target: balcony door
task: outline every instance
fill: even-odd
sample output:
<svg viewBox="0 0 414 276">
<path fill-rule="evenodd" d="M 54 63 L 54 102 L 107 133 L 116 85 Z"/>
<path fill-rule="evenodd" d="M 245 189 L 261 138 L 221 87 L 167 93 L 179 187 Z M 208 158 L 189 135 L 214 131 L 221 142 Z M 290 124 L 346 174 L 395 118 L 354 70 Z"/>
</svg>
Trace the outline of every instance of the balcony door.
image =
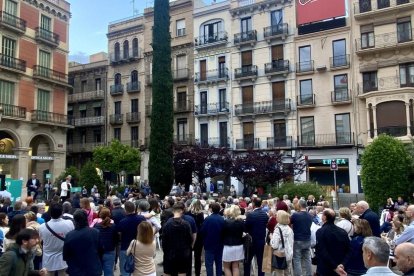
<svg viewBox="0 0 414 276">
<path fill-rule="evenodd" d="M 314 117 L 302 117 L 300 118 L 301 128 L 301 145 L 314 145 L 315 143 L 315 134 Z"/>
<path fill-rule="evenodd" d="M 218 59 L 219 78 L 225 78 L 227 76 L 226 73 L 226 65 L 225 56 L 220 56 Z"/>
<path fill-rule="evenodd" d="M 273 102 L 272 104 L 273 106 L 273 110 L 282 110 L 284 109 L 285 101 L 285 82 L 283 81 L 279 82 L 273 82 L 272 85 L 272 97 Z"/>
<path fill-rule="evenodd" d="M 252 70 L 252 51 L 245 51 L 241 53 L 242 74 L 243 76 L 251 74 Z"/>
<path fill-rule="evenodd" d="M 242 103 L 243 113 L 253 113 L 253 86 L 246 86 L 242 87 Z"/>
<path fill-rule="evenodd" d="M 350 120 L 350 116 L 349 112 L 344 114 L 336 114 L 335 116 L 335 120 L 336 140 L 336 144 L 350 144 L 351 142 L 351 131 Z"/>
<path fill-rule="evenodd" d="M 40 27 L 44 30 L 51 31 L 51 18 L 48 17 L 42 14 L 41 17 Z"/>
<path fill-rule="evenodd" d="M 207 78 L 207 69 L 206 60 L 200 60 L 200 81 L 205 81 Z"/>
<path fill-rule="evenodd" d="M 342 74 L 340 75 L 335 75 L 334 78 L 334 96 L 333 94 L 334 99 L 332 99 L 336 102 L 348 101 L 349 100 L 348 89 L 348 81 L 347 74 Z"/>
<path fill-rule="evenodd" d="M 121 101 L 116 101 L 118 102 L 114 102 L 114 110 L 116 115 L 120 115 L 121 113 Z"/>
<path fill-rule="evenodd" d="M 201 92 L 200 93 L 200 114 L 207 114 L 207 91 L 203 91 Z"/>
<path fill-rule="evenodd" d="M 4 11 L 8 14 L 13 16 L 17 16 L 17 2 L 9 0 L 6 0 L 5 3 L 5 7 Z M 5 19 L 8 21 L 9 18 Z M 10 19 L 12 19 L 11 17 Z"/>
<path fill-rule="evenodd" d="M 177 106 L 176 104 L 177 110 L 182 111 L 186 110 L 187 106 L 187 93 L 185 92 L 177 92 Z"/>
<path fill-rule="evenodd" d="M 129 57 L 129 41 L 127 40 L 126 39 L 123 43 L 123 57 L 124 59 L 128 59 Z"/>
<path fill-rule="evenodd" d="M 15 68 L 17 65 L 16 63 L 15 65 L 16 49 L 16 41 L 7 37 L 3 36 L 2 41 L 2 52 L 1 52 L 3 56 L 1 57 L 0 64 L 11 68 Z"/>
<path fill-rule="evenodd" d="M 208 147 L 208 124 L 200 124 L 200 143 L 202 147 Z"/>
<path fill-rule="evenodd" d="M 271 12 L 271 26 L 281 26 L 279 25 L 283 24 L 283 13 L 281 9 L 280 10 L 276 10 Z"/>
<path fill-rule="evenodd" d="M 253 148 L 254 146 L 254 127 L 253 122 L 246 122 L 244 123 L 243 124 L 243 138 L 244 148 L 246 149 Z"/>
<path fill-rule="evenodd" d="M 230 145 L 228 145 L 227 122 L 220 122 L 219 125 L 219 131 L 220 147 L 227 147 Z"/>
<path fill-rule="evenodd" d="M 221 31 L 222 25 L 221 27 L 222 22 L 221 21 L 217 21 L 219 22 L 216 22 L 204 25 L 203 28 L 204 36 L 202 37 L 204 41 L 202 41 L 200 42 L 205 44 L 208 43 L 212 43 L 218 41 L 219 37 L 219 32 Z"/>
<path fill-rule="evenodd" d="M 186 141 L 186 137 L 187 121 L 186 119 L 178 119 L 177 122 L 177 139 L 178 143 L 182 143 Z"/>
<path fill-rule="evenodd" d="M 252 30 L 252 22 L 251 17 L 241 18 L 241 27 L 242 39 L 246 39 L 248 37 L 247 34 L 249 32 Z"/>
<path fill-rule="evenodd" d="M 8 105 L 13 105 L 14 103 L 14 94 L 15 86 L 13 82 L 3 81 L 5 80 L 0 80 L 0 92 L 1 90 L 0 97 L 0 103 Z M 4 114 L 8 114 L 6 106 L 3 106 L 3 110 Z"/>
<path fill-rule="evenodd" d="M 271 49 L 271 58 L 272 62 L 275 62 L 279 60 L 283 60 L 284 58 L 284 52 L 283 45 L 273 45 Z"/>
<path fill-rule="evenodd" d="M 139 145 L 138 146 L 139 134 L 139 130 L 138 126 L 134 126 L 130 128 L 131 132 L 131 146 L 134 147 L 138 147 Z"/>
<path fill-rule="evenodd" d="M 175 77 L 178 78 L 182 78 L 186 77 L 187 69 L 187 59 L 186 55 L 181 55 L 176 57 L 176 73 Z"/>
<path fill-rule="evenodd" d="M 336 40 L 332 42 L 333 52 L 333 66 L 336 67 L 345 66 L 347 65 L 346 46 L 346 40 L 344 39 L 340 39 L 342 40 Z"/>
<path fill-rule="evenodd" d="M 219 112 L 229 111 L 228 110 L 228 106 L 226 98 L 226 89 L 219 89 Z"/>
<path fill-rule="evenodd" d="M 40 65 L 39 72 L 38 72 L 41 76 L 45 77 L 49 77 L 50 72 L 49 71 L 51 64 L 51 54 L 48 52 L 44 52 L 46 51 L 39 50 L 39 67 Z"/>
<path fill-rule="evenodd" d="M 131 113 L 137 113 L 138 111 L 138 99 L 131 99 Z"/>
<path fill-rule="evenodd" d="M 313 104 L 313 96 L 312 79 L 307 79 L 309 80 L 301 80 L 300 83 L 300 96 L 299 103 L 302 105 L 309 105 Z"/>
<path fill-rule="evenodd" d="M 282 147 L 287 146 L 286 133 L 286 124 L 285 120 L 275 120 L 273 124 L 274 143 L 274 147 Z"/>
<path fill-rule="evenodd" d="M 48 114 L 50 106 L 50 92 L 46 90 L 40 89 L 38 89 L 37 98 L 37 119 L 40 120 L 44 121 L 48 121 Z"/>
<path fill-rule="evenodd" d="M 299 71 L 302 72 L 310 71 L 312 70 L 311 53 L 311 46 L 302 46 L 304 47 L 299 47 Z"/>
</svg>

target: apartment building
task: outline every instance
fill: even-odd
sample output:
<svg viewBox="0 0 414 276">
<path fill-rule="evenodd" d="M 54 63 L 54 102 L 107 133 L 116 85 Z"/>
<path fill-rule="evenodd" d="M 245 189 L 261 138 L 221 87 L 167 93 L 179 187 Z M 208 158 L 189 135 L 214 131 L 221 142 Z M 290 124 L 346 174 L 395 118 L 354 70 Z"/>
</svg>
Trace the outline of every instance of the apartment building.
<svg viewBox="0 0 414 276">
<path fill-rule="evenodd" d="M 69 83 L 72 87 L 68 96 L 68 116 L 74 128 L 68 130 L 67 137 L 67 166 L 76 166 L 79 170 L 87 161 L 91 160 L 93 149 L 97 146 L 104 145 L 107 138 L 107 128 L 108 124 L 107 115 L 107 98 L 111 96 L 107 92 L 107 81 L 108 61 L 106 53 L 100 53 L 90 56 L 88 64 L 80 64 L 72 61 L 69 65 Z"/>
<path fill-rule="evenodd" d="M 46 174 L 50 174 L 53 178 L 61 173 L 65 169 L 66 157 L 66 131 L 72 127 L 67 119 L 67 93 L 69 89 L 67 74 L 67 55 L 69 47 L 69 34 L 70 4 L 65 0 L 50 1 L 46 0 L 28 1 L 0 0 L 0 93 L 0 173 L 10 178 L 27 180 L 32 172 L 37 173 L 40 180 L 44 183 Z"/>
<path fill-rule="evenodd" d="M 177 0 L 170 3 L 170 22 L 171 44 L 171 50 L 174 104 L 174 143 L 185 146 L 194 144 L 194 118 L 193 114 L 194 102 L 194 86 L 192 77 L 194 73 L 194 54 L 193 49 L 194 45 L 193 24 L 193 0 Z M 141 179 L 148 179 L 149 144 L 152 97 L 152 49 L 151 45 L 152 41 L 152 28 L 154 24 L 154 12 L 153 8 L 147 8 L 144 12 L 144 38 L 145 82 L 145 135 L 144 148 L 141 155 L 142 159 L 141 168 Z"/>
<path fill-rule="evenodd" d="M 300 153 L 307 157 L 308 171 L 302 176 L 302 180 L 315 181 L 323 185 L 334 187 L 334 176 L 330 168 L 331 161 L 336 159 L 339 169 L 336 173 L 337 184 L 346 192 L 358 193 L 359 188 L 357 173 L 357 152 L 355 148 L 356 130 L 356 118 L 353 108 L 353 104 L 356 100 L 352 92 L 353 76 L 353 44 L 351 22 L 345 15 L 345 1 L 339 0 L 337 1 L 320 1 L 310 2 L 303 5 L 298 3 L 296 7 L 297 33 L 295 39 L 295 65 L 297 96 L 296 100 L 297 116 L 297 148 Z"/>
<path fill-rule="evenodd" d="M 411 142 L 412 140 L 414 117 L 413 109 L 414 91 L 414 55 L 412 50 L 414 45 L 412 30 L 412 17 L 414 9 L 414 0 L 377 0 L 367 1 L 361 0 L 352 2 L 352 8 L 353 32 L 355 36 L 355 74 L 357 98 L 356 112 L 358 113 L 358 125 L 360 133 L 358 143 L 364 145 L 371 142 L 377 136 L 384 133 L 396 137 L 402 141 Z"/>
</svg>

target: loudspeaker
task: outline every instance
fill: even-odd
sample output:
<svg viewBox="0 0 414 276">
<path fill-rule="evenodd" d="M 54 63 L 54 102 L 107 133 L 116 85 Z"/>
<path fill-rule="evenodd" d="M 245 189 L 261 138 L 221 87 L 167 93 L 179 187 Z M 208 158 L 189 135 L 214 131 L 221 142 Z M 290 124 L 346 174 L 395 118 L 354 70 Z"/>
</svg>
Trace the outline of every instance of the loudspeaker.
<svg viewBox="0 0 414 276">
<path fill-rule="evenodd" d="M 2 191 L 6 190 L 6 185 L 5 176 L 4 174 L 0 174 L 0 191 Z"/>
</svg>

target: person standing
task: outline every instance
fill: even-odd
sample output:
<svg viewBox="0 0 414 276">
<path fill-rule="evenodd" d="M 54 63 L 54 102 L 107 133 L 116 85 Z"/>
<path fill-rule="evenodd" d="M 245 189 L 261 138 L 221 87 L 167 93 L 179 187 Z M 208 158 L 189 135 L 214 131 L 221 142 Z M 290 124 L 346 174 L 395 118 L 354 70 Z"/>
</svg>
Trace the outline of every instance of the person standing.
<svg viewBox="0 0 414 276">
<path fill-rule="evenodd" d="M 371 227 L 372 232 L 374 236 L 379 237 L 381 232 L 380 229 L 380 219 L 378 215 L 369 208 L 369 204 L 365 201 L 359 201 L 356 205 L 355 209 L 355 213 L 358 214 L 360 219 L 364 219 L 368 221 Z"/>
<path fill-rule="evenodd" d="M 33 200 L 36 200 L 38 193 L 38 189 L 40 188 L 41 184 L 35 173 L 32 173 L 31 177 L 32 178 L 28 180 L 26 184 L 27 190 L 27 197 L 28 197 L 32 196 L 32 192 L 33 194 Z"/>
<path fill-rule="evenodd" d="M 390 252 L 390 248 L 386 241 L 380 238 L 376 237 L 368 237 L 364 239 L 363 250 L 363 258 L 365 266 L 368 270 L 364 276 L 379 276 L 377 275 L 386 276 L 395 276 L 398 274 L 393 273 L 388 266 L 389 256 Z"/>
<path fill-rule="evenodd" d="M 216 272 L 216 276 L 220 276 L 222 272 L 222 268 L 223 242 L 222 233 L 224 226 L 224 218 L 219 215 L 220 209 L 220 204 L 213 202 L 215 203 L 210 204 L 209 208 L 212 214 L 206 218 L 201 228 L 200 232 L 203 237 L 204 242 L 205 258 L 205 263 L 207 276 L 214 276 L 213 266 L 215 263 Z"/>
<path fill-rule="evenodd" d="M 399 237 L 395 240 L 395 245 L 399 246 L 398 245 L 403 243 L 406 242 L 414 243 L 414 205 L 409 205 L 411 206 L 408 206 L 406 211 L 405 212 L 406 218 L 409 223 L 409 224 Z"/>
<path fill-rule="evenodd" d="M 190 206 L 190 211 L 186 213 L 189 216 L 193 217 L 197 227 L 197 233 L 196 240 L 193 247 L 194 255 L 194 264 L 195 274 L 196 276 L 200 276 L 201 274 L 201 261 L 203 246 L 203 239 L 201 234 L 200 233 L 201 227 L 205 219 L 204 216 L 203 209 L 200 200 L 196 199 L 198 200 L 193 201 Z M 191 275 L 191 272 L 188 274 Z"/>
<path fill-rule="evenodd" d="M 294 235 L 293 260 L 294 276 L 312 276 L 311 258 L 311 228 L 313 220 L 311 215 L 306 211 L 307 205 L 306 201 L 302 199 L 297 202 L 300 210 L 294 213 L 291 218 L 291 222 Z"/>
<path fill-rule="evenodd" d="M 61 190 L 60 197 L 62 202 L 63 202 L 70 197 L 71 180 L 71 175 L 67 175 L 65 180 L 61 184 Z"/>
</svg>

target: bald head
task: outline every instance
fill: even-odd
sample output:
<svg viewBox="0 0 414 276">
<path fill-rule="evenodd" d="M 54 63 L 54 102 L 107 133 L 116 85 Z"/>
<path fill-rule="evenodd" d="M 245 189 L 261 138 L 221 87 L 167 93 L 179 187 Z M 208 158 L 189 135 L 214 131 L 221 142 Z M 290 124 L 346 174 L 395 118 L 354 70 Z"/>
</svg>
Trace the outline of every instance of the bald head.
<svg viewBox="0 0 414 276">
<path fill-rule="evenodd" d="M 322 220 L 325 223 L 334 223 L 335 221 L 335 217 L 336 215 L 334 210 L 329 208 L 328 208 L 323 211 Z"/>
<path fill-rule="evenodd" d="M 405 214 L 408 220 L 409 219 L 411 221 L 413 221 L 414 219 L 414 205 L 409 205 L 406 210 L 405 213 Z"/>
<path fill-rule="evenodd" d="M 398 245 L 395 251 L 395 261 L 397 266 L 399 270 L 405 273 L 409 271 L 414 268 L 414 244 L 410 243 L 403 243 L 399 245 Z"/>
<path fill-rule="evenodd" d="M 359 215 L 363 214 L 368 208 L 369 210 L 369 204 L 365 201 L 359 201 L 356 205 L 355 210 Z"/>
</svg>

